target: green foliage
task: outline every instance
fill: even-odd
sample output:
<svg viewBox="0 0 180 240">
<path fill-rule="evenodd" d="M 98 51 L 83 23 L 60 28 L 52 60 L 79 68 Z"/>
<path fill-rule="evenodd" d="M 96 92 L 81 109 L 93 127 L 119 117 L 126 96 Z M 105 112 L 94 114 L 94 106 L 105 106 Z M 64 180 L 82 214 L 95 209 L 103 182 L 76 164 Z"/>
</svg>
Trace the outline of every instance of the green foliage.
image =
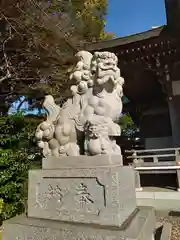
<svg viewBox="0 0 180 240">
<path fill-rule="evenodd" d="M 136 133 L 137 129 L 137 127 L 134 123 L 130 115 L 128 114 L 124 114 L 120 119 L 119 124 L 121 125 L 122 131 L 122 135 L 125 136 L 131 137 L 132 136 Z"/>
<path fill-rule="evenodd" d="M 108 4 L 107 0 L 86 0 L 82 1 L 72 0 L 72 6 L 74 7 L 76 15 L 76 19 L 78 19 L 79 23 L 83 23 L 81 24 L 82 28 L 81 31 L 85 39 L 89 41 L 93 41 L 102 40 L 106 39 L 106 35 L 104 31 L 105 21 L 105 17 L 107 13 L 107 8 Z"/>
<path fill-rule="evenodd" d="M 25 204 L 27 196 L 27 186 L 28 172 L 29 168 L 38 167 L 36 161 L 40 156 L 40 154 L 35 155 L 33 153 L 37 152 L 34 137 L 34 132 L 36 128 L 38 121 L 34 119 L 30 119 L 19 113 L 12 116 L 4 118 L 0 118 L 0 169 L 0 198 L 3 199 L 4 204 L 2 213 L 1 214 L 2 220 L 7 219 L 21 213 L 25 210 Z"/>
<path fill-rule="evenodd" d="M 63 94 L 66 95 L 65 91 L 69 88 L 70 82 L 68 79 L 68 70 L 74 63 L 74 56 L 76 52 L 84 47 L 84 43 L 112 38 L 112 34 L 106 34 L 104 31 L 106 11 L 107 11 L 107 0 L 73 0 L 69 1 L 65 0 L 0 0 L 0 45 L 2 50 L 2 43 L 6 40 L 5 48 L 8 61 L 8 67 L 11 74 L 11 78 L 5 78 L 1 81 L 0 90 L 5 91 L 7 98 L 2 100 L 3 104 L 0 107 L 4 113 L 7 107 L 5 106 L 4 102 L 8 103 L 17 99 L 18 96 L 26 96 L 27 99 L 35 99 L 38 104 L 45 94 L 51 94 L 56 97 Z M 7 72 L 7 64 L 5 64 L 3 51 L 1 50 L 0 61 L 2 76 L 6 76 Z"/>
</svg>

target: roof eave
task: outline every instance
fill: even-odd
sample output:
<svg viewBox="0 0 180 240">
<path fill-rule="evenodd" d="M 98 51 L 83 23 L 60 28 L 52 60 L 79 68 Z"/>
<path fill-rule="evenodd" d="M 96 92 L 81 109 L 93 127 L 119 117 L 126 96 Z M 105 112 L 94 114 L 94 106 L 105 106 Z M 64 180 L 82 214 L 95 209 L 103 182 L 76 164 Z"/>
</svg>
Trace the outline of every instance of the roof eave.
<svg viewBox="0 0 180 240">
<path fill-rule="evenodd" d="M 159 27 L 148 31 L 136 34 L 125 37 L 113 39 L 111 40 L 103 41 L 92 43 L 86 43 L 86 49 L 89 51 L 93 51 L 97 50 L 113 48 L 114 47 L 121 46 L 129 44 L 140 41 L 146 40 L 151 38 L 158 37 L 162 32 L 166 26 L 165 25 L 160 27 Z"/>
</svg>

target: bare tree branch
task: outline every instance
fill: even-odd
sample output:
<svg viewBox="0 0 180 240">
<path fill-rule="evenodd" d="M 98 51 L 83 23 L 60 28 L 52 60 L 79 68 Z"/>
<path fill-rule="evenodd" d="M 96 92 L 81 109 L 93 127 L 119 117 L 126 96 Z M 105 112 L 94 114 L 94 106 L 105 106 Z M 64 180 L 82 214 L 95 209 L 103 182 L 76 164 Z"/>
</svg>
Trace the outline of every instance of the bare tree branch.
<svg viewBox="0 0 180 240">
<path fill-rule="evenodd" d="M 20 102 L 17 108 L 17 111 L 19 111 L 22 106 L 27 100 L 25 97 L 22 101 L 21 99 Z"/>
<path fill-rule="evenodd" d="M 61 23 L 60 22 L 57 24 L 55 24 L 55 28 L 56 27 L 58 28 L 56 29 L 63 33 L 63 36 L 65 40 L 73 50 L 77 51 L 78 50 L 76 46 L 74 46 L 70 39 L 70 36 L 69 38 L 66 31 L 65 33 L 65 29 L 64 31 L 63 27 L 61 27 Z M 51 18 L 50 17 L 34 0 L 28 0 L 31 2 L 37 7 L 38 7 L 43 14 L 47 17 L 52 24 L 53 24 L 55 23 L 53 23 Z"/>
<path fill-rule="evenodd" d="M 3 42 L 2 46 L 4 58 L 6 71 L 6 75 L 1 78 L 0 79 L 0 83 L 4 82 L 3 81 L 8 79 L 11 78 L 12 74 L 11 76 L 10 67 L 10 65 L 6 51 L 6 50 L 5 46 L 7 42 L 11 39 L 12 39 L 12 36 L 11 27 L 9 27 L 9 37 Z"/>
<path fill-rule="evenodd" d="M 81 47 L 81 43 L 99 39 L 104 27 L 103 18 L 100 16 L 105 16 L 104 11 L 106 7 L 106 0 L 89 1 L 89 0 L 72 1 L 62 0 L 3 0 L 0 4 L 0 17 L 5 21 L 12 31 L 13 38 L 10 42 L 10 34 L 8 37 L 5 26 L 1 22 L 0 31 L 4 34 L 0 35 L 5 42 L 1 41 L 0 52 L 0 59 L 2 67 L 0 67 L 1 74 L 0 77 L 0 92 L 6 93 L 10 96 L 25 96 L 29 99 L 33 99 L 38 101 L 39 98 L 43 98 L 44 94 L 53 94 L 55 98 L 66 95 L 70 84 L 68 69 L 73 65 L 74 57 L 74 53 L 78 51 Z M 11 102 L 12 99 L 2 98 L 1 102 L 7 101 Z M 40 79 L 46 79 L 45 83 L 41 82 Z M 94 10 L 100 13 L 98 17 Z"/>
<path fill-rule="evenodd" d="M 2 17 L 1 19 L 5 18 L 4 19 L 6 20 L 12 30 L 13 29 L 17 34 L 22 35 L 17 31 L 16 27 L 15 29 L 14 27 L 8 19 L 8 17 L 6 17 L 3 13 L 1 7 L 0 10 L 1 10 L 0 13 Z"/>
</svg>

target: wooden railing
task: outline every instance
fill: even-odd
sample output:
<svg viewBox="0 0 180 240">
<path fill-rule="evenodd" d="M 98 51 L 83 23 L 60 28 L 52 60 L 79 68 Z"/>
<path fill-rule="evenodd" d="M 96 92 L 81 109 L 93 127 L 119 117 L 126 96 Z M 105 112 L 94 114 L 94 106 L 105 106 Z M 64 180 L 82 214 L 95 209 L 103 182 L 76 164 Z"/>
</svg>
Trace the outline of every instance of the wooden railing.
<svg viewBox="0 0 180 240">
<path fill-rule="evenodd" d="M 171 160 L 169 161 L 173 161 L 180 162 L 180 148 L 165 148 L 163 149 L 155 149 L 137 150 L 126 150 L 125 152 L 129 154 L 133 154 L 131 156 L 127 156 L 127 159 L 132 159 L 134 164 L 143 165 L 143 164 L 146 160 L 147 159 L 152 159 L 153 164 L 154 163 L 158 163 L 160 158 L 163 158 L 163 160 L 170 158 Z M 171 153 L 166 153 L 168 152 L 173 152 Z"/>
<path fill-rule="evenodd" d="M 135 172 L 135 177 L 136 189 L 141 191 L 142 189 L 140 177 L 140 174 L 151 174 L 158 173 L 156 174 L 171 173 L 176 173 L 177 175 L 177 190 L 180 191 L 180 148 L 167 148 L 163 149 L 157 149 L 137 150 L 133 150 L 127 151 L 125 152 L 131 154 L 131 156 L 128 156 L 127 159 L 131 159 L 132 161 L 130 164 L 134 166 Z M 152 159 L 152 161 L 147 163 L 146 159 Z M 161 157 L 163 161 L 159 161 Z M 170 152 L 172 153 L 167 153 Z M 168 162 L 167 160 L 168 157 Z"/>
</svg>

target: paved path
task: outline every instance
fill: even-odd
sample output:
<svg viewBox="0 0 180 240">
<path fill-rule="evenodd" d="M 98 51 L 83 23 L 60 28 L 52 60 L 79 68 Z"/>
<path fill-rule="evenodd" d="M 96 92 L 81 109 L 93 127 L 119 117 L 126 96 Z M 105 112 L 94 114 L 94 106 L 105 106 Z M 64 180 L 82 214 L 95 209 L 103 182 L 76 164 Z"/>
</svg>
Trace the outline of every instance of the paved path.
<svg viewBox="0 0 180 240">
<path fill-rule="evenodd" d="M 140 206 L 151 206 L 158 210 L 171 211 L 176 211 L 180 212 L 180 192 L 176 191 L 174 190 L 176 189 L 159 188 L 153 187 L 149 187 L 147 188 L 143 188 L 143 191 L 137 192 L 136 191 L 137 203 Z"/>
</svg>

